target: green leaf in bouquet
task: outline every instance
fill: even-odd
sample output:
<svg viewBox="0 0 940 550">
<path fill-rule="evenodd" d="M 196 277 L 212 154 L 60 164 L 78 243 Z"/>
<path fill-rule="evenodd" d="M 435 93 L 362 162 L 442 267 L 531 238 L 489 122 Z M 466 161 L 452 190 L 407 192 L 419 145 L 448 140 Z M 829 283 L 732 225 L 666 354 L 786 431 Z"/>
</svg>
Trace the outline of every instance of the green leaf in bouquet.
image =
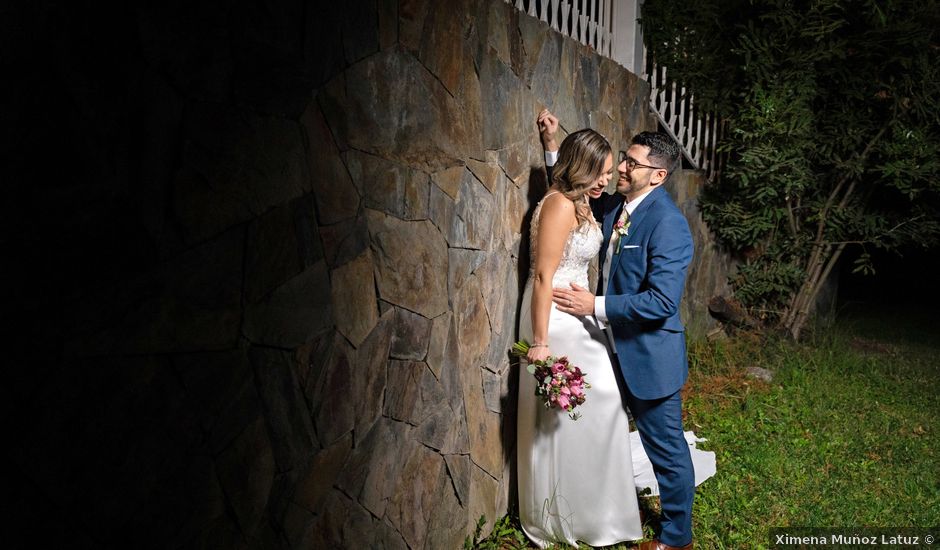
<svg viewBox="0 0 940 550">
<path fill-rule="evenodd" d="M 526 368 L 527 372 L 530 374 L 534 375 L 536 370 L 536 366 L 534 365 L 535 364 L 529 363 Z"/>
</svg>

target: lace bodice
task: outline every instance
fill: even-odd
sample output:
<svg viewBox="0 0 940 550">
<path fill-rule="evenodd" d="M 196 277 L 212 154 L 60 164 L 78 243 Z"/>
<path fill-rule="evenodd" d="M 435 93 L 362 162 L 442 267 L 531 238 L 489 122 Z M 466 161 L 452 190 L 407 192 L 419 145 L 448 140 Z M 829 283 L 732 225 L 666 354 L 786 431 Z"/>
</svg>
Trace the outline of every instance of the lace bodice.
<svg viewBox="0 0 940 550">
<path fill-rule="evenodd" d="M 588 274 L 589 264 L 598 254 L 603 238 L 601 229 L 593 218 L 570 231 L 561 260 L 553 278 L 553 287 L 568 287 L 569 282 L 573 282 L 583 287 L 589 287 Z M 529 276 L 532 277 L 538 252 L 537 246 L 541 209 L 546 199 L 558 191 L 547 193 L 537 205 L 534 211 L 531 223 L 530 242 L 530 265 Z"/>
</svg>

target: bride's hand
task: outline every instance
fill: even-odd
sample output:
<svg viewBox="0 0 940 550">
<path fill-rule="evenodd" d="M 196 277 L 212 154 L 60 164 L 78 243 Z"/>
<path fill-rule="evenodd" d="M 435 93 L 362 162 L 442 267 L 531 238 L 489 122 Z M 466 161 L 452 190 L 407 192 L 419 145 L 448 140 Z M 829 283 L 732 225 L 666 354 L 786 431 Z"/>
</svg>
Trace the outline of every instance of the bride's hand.
<svg viewBox="0 0 940 550">
<path fill-rule="evenodd" d="M 551 355 L 550 351 L 548 346 L 539 346 L 535 347 L 530 347 L 527 354 L 527 360 L 531 363 L 538 361 L 542 361 Z"/>
</svg>

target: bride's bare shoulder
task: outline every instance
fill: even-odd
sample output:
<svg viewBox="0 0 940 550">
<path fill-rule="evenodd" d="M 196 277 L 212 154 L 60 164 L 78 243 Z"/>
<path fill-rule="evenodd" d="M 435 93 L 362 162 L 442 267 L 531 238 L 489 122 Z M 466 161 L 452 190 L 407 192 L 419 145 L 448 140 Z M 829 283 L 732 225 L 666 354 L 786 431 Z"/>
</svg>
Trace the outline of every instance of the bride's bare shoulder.
<svg viewBox="0 0 940 550">
<path fill-rule="evenodd" d="M 548 208 L 555 209 L 559 209 L 563 211 L 569 210 L 573 212 L 575 208 L 574 202 L 562 193 L 552 189 L 550 189 L 542 199 L 543 206 L 543 210 Z"/>
<path fill-rule="evenodd" d="M 572 225 L 572 221 L 576 219 L 576 208 L 574 202 L 559 192 L 551 193 L 551 192 L 543 198 L 540 215 L 540 222 L 543 226 L 548 225 L 558 225 L 566 228 Z"/>
</svg>

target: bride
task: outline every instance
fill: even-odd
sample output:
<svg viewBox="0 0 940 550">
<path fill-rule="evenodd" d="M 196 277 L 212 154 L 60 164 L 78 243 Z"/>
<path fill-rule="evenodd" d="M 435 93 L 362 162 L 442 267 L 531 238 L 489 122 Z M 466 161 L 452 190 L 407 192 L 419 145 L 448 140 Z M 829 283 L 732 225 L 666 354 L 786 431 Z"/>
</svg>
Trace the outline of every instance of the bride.
<svg viewBox="0 0 940 550">
<path fill-rule="evenodd" d="M 541 547 L 560 542 L 577 546 L 577 540 L 592 546 L 605 546 L 643 538 L 635 487 L 627 415 L 621 396 L 620 382 L 609 357 L 606 336 L 593 317 L 580 317 L 558 311 L 552 301 L 552 287 L 568 288 L 570 282 L 589 288 L 588 267 L 601 246 L 602 232 L 592 215 L 588 198 L 600 198 L 614 173 L 612 148 L 604 137 L 589 128 L 570 134 L 561 145 L 548 192 L 536 207 L 531 223 L 531 261 L 529 278 L 523 297 L 519 336 L 532 343 L 527 358 L 534 362 L 550 356 L 567 356 L 571 363 L 582 368 L 591 387 L 586 393 L 587 399 L 578 409 L 582 416 L 575 422 L 559 409 L 546 409 L 535 397 L 535 378 L 520 368 L 518 431 L 519 512 L 521 524 L 528 537 Z"/>
</svg>

